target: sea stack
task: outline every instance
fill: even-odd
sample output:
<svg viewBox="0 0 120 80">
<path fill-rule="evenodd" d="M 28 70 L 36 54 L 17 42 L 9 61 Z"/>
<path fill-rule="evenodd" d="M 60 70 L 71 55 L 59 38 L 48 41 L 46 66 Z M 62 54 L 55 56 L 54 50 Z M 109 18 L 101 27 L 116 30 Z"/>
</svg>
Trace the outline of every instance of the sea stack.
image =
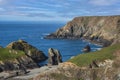
<svg viewBox="0 0 120 80">
<path fill-rule="evenodd" d="M 62 62 L 62 57 L 60 53 L 57 49 L 49 48 L 48 52 L 49 56 L 49 62 L 48 60 L 49 64 L 53 65 L 57 65 Z"/>
</svg>

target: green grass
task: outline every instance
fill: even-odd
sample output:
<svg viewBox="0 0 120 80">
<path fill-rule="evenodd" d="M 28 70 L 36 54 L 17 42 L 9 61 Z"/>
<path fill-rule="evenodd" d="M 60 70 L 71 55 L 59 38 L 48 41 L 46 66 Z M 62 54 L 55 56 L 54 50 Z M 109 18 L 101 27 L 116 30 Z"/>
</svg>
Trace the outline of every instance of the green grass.
<svg viewBox="0 0 120 80">
<path fill-rule="evenodd" d="M 87 53 L 81 54 L 77 56 L 72 59 L 68 60 L 73 63 L 74 63 L 79 66 L 82 67 L 83 66 L 87 66 L 91 63 L 93 62 L 91 61 L 97 60 L 98 61 L 102 61 L 106 59 L 113 59 L 116 57 L 112 55 L 114 54 L 113 53 L 117 50 L 120 49 L 120 44 L 118 44 L 104 48 L 99 51 Z"/>
<path fill-rule="evenodd" d="M 24 52 L 16 50 L 9 49 L 5 48 L 0 48 L 0 60 L 3 61 L 8 60 L 12 60 L 21 56 L 25 55 Z"/>
</svg>

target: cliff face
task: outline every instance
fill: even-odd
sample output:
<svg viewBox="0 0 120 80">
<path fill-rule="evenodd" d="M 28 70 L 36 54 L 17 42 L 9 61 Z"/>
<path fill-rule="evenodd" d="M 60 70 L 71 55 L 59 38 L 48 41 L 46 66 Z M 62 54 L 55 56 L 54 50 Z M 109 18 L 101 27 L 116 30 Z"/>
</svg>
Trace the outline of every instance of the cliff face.
<svg viewBox="0 0 120 80">
<path fill-rule="evenodd" d="M 39 66 L 31 59 L 31 58 L 26 56 L 24 52 L 16 50 L 4 48 L 0 48 L 0 72 L 10 70 L 16 70 L 21 69 L 19 65 L 21 64 L 25 66 L 23 67 L 30 68 L 35 68 Z"/>
<path fill-rule="evenodd" d="M 111 44 L 111 42 L 113 42 L 114 40 L 119 39 L 120 35 L 119 37 L 120 31 L 120 16 L 89 16 L 91 17 L 87 16 L 89 17 L 77 17 L 73 19 L 73 20 L 69 22 L 63 27 L 59 29 L 54 33 L 51 34 L 44 38 L 62 38 L 73 39 L 77 39 L 82 38 L 96 41 L 101 42 L 105 42 L 110 41 L 110 43 L 109 43 L 107 44 Z M 115 42 L 120 41 L 118 40 Z"/>
</svg>

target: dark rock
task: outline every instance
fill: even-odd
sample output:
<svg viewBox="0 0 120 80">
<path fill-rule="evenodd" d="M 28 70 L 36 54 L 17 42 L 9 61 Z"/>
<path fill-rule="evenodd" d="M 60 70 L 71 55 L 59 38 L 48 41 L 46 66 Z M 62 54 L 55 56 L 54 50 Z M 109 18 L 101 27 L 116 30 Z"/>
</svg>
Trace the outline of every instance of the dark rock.
<svg viewBox="0 0 120 80">
<path fill-rule="evenodd" d="M 46 39 L 53 39 L 58 37 L 53 33 L 51 33 L 51 34 L 44 37 Z"/>
<path fill-rule="evenodd" d="M 5 61 L 1 63 L 0 64 L 0 72 L 5 71 L 7 71 L 10 70 L 8 71 L 15 70 L 15 68 L 14 63 L 13 63 L 10 61 Z"/>
<path fill-rule="evenodd" d="M 83 49 L 82 51 L 85 52 L 90 52 L 91 50 L 90 46 L 88 45 L 86 45 Z"/>
<path fill-rule="evenodd" d="M 4 69 L 7 70 L 14 70 L 14 66 L 12 62 L 6 61 L 4 63 Z"/>
<path fill-rule="evenodd" d="M 20 69 L 24 71 L 24 73 L 27 73 L 28 72 L 26 67 L 25 67 L 23 63 L 20 63 L 19 65 Z"/>
<path fill-rule="evenodd" d="M 60 53 L 57 49 L 50 48 L 48 52 L 49 56 L 49 64 L 53 65 L 57 65 L 62 62 L 62 57 Z"/>
<path fill-rule="evenodd" d="M 0 72 L 3 72 L 4 70 L 4 66 L 2 65 L 0 65 Z"/>
<path fill-rule="evenodd" d="M 89 66 L 89 68 L 94 68 L 99 67 L 99 66 L 96 60 L 92 61 L 92 62 Z"/>
<path fill-rule="evenodd" d="M 44 53 L 33 46 L 29 44 L 25 41 L 21 40 L 18 40 L 18 41 L 10 43 L 8 46 L 7 44 L 7 48 L 12 49 L 24 51 L 27 56 L 33 59 L 36 63 L 46 60 L 47 58 Z"/>
<path fill-rule="evenodd" d="M 17 58 L 17 62 L 18 60 L 19 64 L 23 64 L 26 68 L 28 68 L 32 69 L 38 67 L 40 66 L 29 57 L 25 56 L 24 56 L 20 58 Z"/>
<path fill-rule="evenodd" d="M 3 48 L 1 45 L 0 48 Z"/>
<path fill-rule="evenodd" d="M 0 62 L 0 72 L 7 71 L 19 70 L 23 70 L 26 74 L 27 73 L 27 69 L 39 68 L 37 67 L 39 67 L 30 57 L 24 56 L 22 57 L 20 57 L 14 60 L 12 60 L 4 61 Z"/>
</svg>

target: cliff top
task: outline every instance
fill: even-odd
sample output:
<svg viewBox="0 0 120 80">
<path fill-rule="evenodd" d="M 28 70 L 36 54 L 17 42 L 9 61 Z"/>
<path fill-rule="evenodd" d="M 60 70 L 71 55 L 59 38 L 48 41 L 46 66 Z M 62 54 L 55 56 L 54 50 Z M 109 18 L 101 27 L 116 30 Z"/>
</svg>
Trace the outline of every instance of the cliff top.
<svg viewBox="0 0 120 80">
<path fill-rule="evenodd" d="M 97 61 L 96 60 L 100 62 L 106 60 L 107 59 L 111 59 L 112 60 L 116 59 L 117 56 L 118 58 L 119 52 L 116 54 L 115 55 L 116 51 L 120 50 L 120 44 L 116 44 L 108 47 L 107 47 L 95 52 L 93 52 L 82 54 L 79 55 L 74 57 L 75 58 L 70 59 L 69 61 L 76 64 L 77 65 L 81 67 L 86 66 L 87 66 L 93 62 L 93 61 Z"/>
</svg>

